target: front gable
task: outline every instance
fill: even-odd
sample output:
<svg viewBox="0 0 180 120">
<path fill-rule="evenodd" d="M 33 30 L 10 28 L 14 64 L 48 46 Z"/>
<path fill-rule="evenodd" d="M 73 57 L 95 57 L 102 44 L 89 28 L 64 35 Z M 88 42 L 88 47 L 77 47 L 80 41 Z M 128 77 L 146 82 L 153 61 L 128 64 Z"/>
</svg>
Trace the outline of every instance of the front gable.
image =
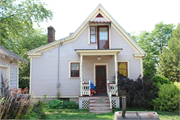
<svg viewBox="0 0 180 120">
<path fill-rule="evenodd" d="M 91 31 L 90 27 L 93 26 L 100 26 L 105 25 L 103 26 L 108 26 L 109 36 L 109 49 L 111 49 L 113 48 L 111 39 L 112 39 L 111 29 L 115 30 L 129 45 L 135 52 L 134 56 L 136 57 L 137 56 L 145 57 L 146 55 L 146 54 L 142 49 L 127 33 L 112 17 L 102 6 L 100 3 L 97 7 L 88 17 L 80 26 L 73 34 L 69 36 L 53 42 L 46 45 L 40 47 L 27 52 L 28 55 L 34 57 L 41 57 L 42 53 L 43 52 L 51 49 L 57 47 L 60 43 L 67 44 L 76 40 L 84 31 L 84 30 L 88 29 L 88 39 L 87 44 L 91 44 L 90 37 L 90 31 Z M 96 48 L 98 49 L 99 47 L 97 46 Z M 96 28 L 97 30 L 97 27 Z"/>
</svg>

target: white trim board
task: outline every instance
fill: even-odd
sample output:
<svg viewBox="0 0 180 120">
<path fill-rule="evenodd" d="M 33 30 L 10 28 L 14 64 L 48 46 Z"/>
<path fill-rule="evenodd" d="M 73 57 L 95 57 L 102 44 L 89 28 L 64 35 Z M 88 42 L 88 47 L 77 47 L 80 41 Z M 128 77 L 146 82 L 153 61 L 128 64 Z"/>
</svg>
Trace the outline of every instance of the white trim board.
<svg viewBox="0 0 180 120">
<path fill-rule="evenodd" d="M 78 98 L 80 96 L 59 96 L 59 98 Z M 51 98 L 57 98 L 57 96 L 48 96 L 48 94 L 46 99 Z M 44 96 L 33 96 L 33 98 L 44 98 Z"/>
<path fill-rule="evenodd" d="M 29 92 L 31 95 L 31 89 L 32 91 L 31 87 L 32 79 L 32 56 L 30 59 L 30 77 L 29 88 Z"/>
<path fill-rule="evenodd" d="M 103 15 L 102 16 L 108 21 L 111 21 L 111 27 L 113 26 L 118 32 L 128 43 L 138 54 L 144 54 L 142 55 L 146 56 L 146 54 L 142 48 L 130 37 L 127 33 L 116 21 L 104 8 L 100 3 L 96 8 L 88 17 L 72 35 L 61 39 L 45 45 L 29 51 L 25 53 L 30 56 L 36 55 L 41 56 L 41 53 L 48 50 L 58 46 L 61 41 L 64 43 L 62 44 L 66 44 L 73 41 L 77 39 L 82 32 L 86 29 L 87 26 L 89 30 L 89 21 L 93 20 L 99 13 Z M 88 38 L 89 40 L 89 37 Z"/>
<path fill-rule="evenodd" d="M 93 72 L 94 70 L 94 84 L 96 87 L 96 81 L 95 83 L 96 77 L 96 71 L 95 68 L 96 70 L 96 65 L 106 65 L 106 80 L 108 79 L 108 63 L 94 63 Z M 106 81 L 106 82 L 107 82 L 108 81 Z"/>
</svg>

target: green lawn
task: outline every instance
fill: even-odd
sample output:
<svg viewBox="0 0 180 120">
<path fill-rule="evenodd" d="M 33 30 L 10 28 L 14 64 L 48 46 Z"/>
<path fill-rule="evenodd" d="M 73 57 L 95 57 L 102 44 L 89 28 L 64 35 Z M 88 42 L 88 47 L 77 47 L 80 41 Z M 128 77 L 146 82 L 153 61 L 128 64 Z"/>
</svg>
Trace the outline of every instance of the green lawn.
<svg viewBox="0 0 180 120">
<path fill-rule="evenodd" d="M 99 114 L 90 113 L 88 110 L 71 109 L 51 109 L 47 108 L 46 104 L 44 107 L 44 110 L 46 115 L 46 119 L 108 119 L 112 120 L 114 117 L 114 112 Z M 156 111 L 158 114 L 160 119 L 163 120 L 170 120 L 174 119 L 175 120 L 179 120 L 180 118 L 177 113 L 172 112 Z M 126 109 L 129 111 L 141 111 L 143 110 L 138 110 L 128 109 L 130 110 Z M 115 111 L 122 111 L 117 109 L 116 109 Z"/>
</svg>

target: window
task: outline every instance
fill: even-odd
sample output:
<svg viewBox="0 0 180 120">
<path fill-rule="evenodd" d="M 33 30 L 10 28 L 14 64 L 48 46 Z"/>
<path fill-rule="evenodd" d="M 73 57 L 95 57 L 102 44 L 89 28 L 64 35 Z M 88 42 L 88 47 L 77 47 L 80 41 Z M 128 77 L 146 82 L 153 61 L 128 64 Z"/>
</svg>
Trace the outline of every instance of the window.
<svg viewBox="0 0 180 120">
<path fill-rule="evenodd" d="M 119 74 L 123 74 L 121 75 L 126 76 L 128 77 L 128 69 L 127 62 L 118 62 L 118 70 Z"/>
<path fill-rule="evenodd" d="M 90 43 L 96 43 L 96 27 L 90 27 Z"/>
<path fill-rule="evenodd" d="M 79 63 L 71 63 L 71 77 L 79 77 Z"/>
</svg>

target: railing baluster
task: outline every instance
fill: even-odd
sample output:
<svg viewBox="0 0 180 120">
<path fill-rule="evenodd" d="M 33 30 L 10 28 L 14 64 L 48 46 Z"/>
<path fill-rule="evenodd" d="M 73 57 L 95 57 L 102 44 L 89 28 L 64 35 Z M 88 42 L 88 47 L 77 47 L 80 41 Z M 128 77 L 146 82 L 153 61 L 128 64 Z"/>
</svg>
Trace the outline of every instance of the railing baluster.
<svg viewBox="0 0 180 120">
<path fill-rule="evenodd" d="M 112 93 L 111 95 L 111 90 L 109 82 L 109 80 L 107 80 L 107 93 L 109 98 L 110 108 L 111 110 L 112 108 L 112 104 L 111 99 Z"/>
</svg>

